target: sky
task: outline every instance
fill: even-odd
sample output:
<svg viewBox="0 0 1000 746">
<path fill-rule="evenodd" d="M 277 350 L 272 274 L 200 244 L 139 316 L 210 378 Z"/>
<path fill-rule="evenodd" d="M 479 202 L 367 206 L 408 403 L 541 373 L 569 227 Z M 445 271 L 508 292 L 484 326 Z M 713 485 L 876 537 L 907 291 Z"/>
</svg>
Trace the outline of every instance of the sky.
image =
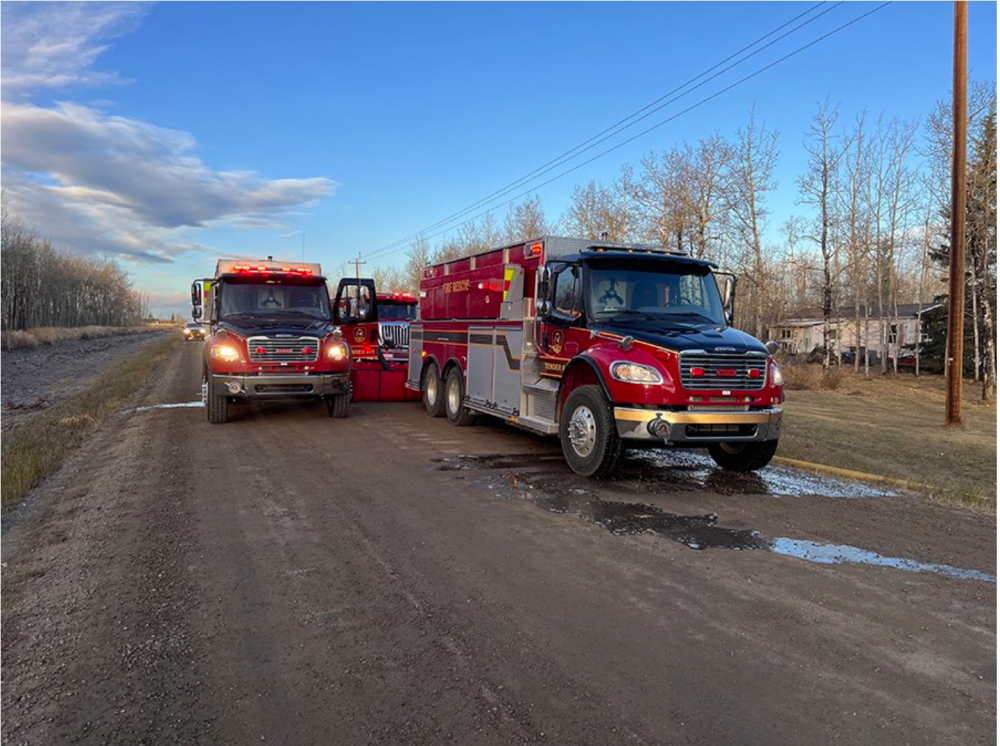
<svg viewBox="0 0 1000 746">
<path fill-rule="evenodd" d="M 750 52 L 812 18 L 811 22 L 539 181 L 544 181 L 655 123 L 677 118 L 536 191 L 551 220 L 562 216 L 575 183 L 613 180 L 624 163 L 718 132 L 730 136 L 745 123 L 750 106 L 779 136 L 778 188 L 769 198 L 771 236 L 788 216 L 808 211 L 796 202 L 796 177 L 805 169 L 804 137 L 819 101 L 836 104 L 845 123 L 861 110 L 903 119 L 923 118 L 938 99 L 951 95 L 952 3 L 894 3 L 726 91 L 729 85 L 874 8 L 878 3 L 440 3 L 1 3 L 0 80 L 2 182 L 12 211 L 67 250 L 116 258 L 161 314 L 186 313 L 190 280 L 211 275 L 220 255 L 316 260 L 336 279 L 348 259 L 371 253 L 418 232 L 509 184 L 693 78 L 798 15 L 805 14 Z M 969 80 L 997 80 L 996 3 L 969 4 Z M 501 201 L 539 185 L 531 181 Z M 690 111 L 682 110 L 718 92 L 715 97 Z M 379 262 L 404 260 L 402 251 Z"/>
</svg>

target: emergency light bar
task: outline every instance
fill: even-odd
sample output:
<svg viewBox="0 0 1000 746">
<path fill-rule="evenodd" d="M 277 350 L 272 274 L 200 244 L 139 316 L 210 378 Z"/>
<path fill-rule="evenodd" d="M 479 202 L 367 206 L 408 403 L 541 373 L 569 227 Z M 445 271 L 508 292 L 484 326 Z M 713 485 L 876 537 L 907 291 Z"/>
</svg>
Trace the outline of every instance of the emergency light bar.
<svg viewBox="0 0 1000 746">
<path fill-rule="evenodd" d="M 688 256 L 689 254 L 683 250 L 673 249 L 664 246 L 652 245 L 642 245 L 616 246 L 612 244 L 610 245 L 592 245 L 587 247 L 584 251 L 597 253 L 610 252 L 615 252 L 655 254 L 667 254 L 681 256 Z"/>
<path fill-rule="evenodd" d="M 217 269 L 217 274 L 259 275 L 264 276 L 281 274 L 305 277 L 319 276 L 321 272 L 319 264 L 285 262 L 242 260 L 220 260 Z"/>
</svg>

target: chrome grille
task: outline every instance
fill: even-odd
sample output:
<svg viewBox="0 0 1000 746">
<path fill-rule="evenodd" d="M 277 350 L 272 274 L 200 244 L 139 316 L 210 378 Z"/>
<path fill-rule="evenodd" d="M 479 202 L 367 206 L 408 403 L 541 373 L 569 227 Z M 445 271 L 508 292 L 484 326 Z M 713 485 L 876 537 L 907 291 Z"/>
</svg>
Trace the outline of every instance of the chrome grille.
<svg viewBox="0 0 1000 746">
<path fill-rule="evenodd" d="M 380 340 L 384 346 L 395 348 L 407 348 L 409 343 L 409 322 L 380 322 L 379 327 Z"/>
<path fill-rule="evenodd" d="M 252 337 L 248 339 L 248 350 L 250 362 L 257 363 L 315 362 L 318 358 L 320 345 L 319 338 L 310 336 L 301 337 Z"/>
<path fill-rule="evenodd" d="M 760 353 L 697 353 L 681 353 L 680 358 L 681 385 L 689 390 L 759 390 L 764 388 L 767 372 L 767 355 Z M 701 368 L 702 375 L 694 375 L 693 370 Z"/>
</svg>

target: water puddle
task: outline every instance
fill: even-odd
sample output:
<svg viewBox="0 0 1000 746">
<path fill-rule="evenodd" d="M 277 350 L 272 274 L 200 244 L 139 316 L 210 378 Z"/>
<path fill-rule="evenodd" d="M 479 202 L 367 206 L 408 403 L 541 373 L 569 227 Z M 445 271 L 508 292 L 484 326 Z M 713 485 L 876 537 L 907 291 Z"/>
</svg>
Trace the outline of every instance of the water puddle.
<svg viewBox="0 0 1000 746">
<path fill-rule="evenodd" d="M 722 495 L 751 494 L 782 496 L 821 496 L 847 498 L 865 498 L 897 495 L 893 491 L 879 486 L 826 477 L 787 467 L 771 465 L 761 471 L 739 474 L 720 469 L 706 452 L 675 450 L 649 450 L 630 453 L 621 474 L 615 481 L 642 491 L 659 487 L 676 489 L 684 485 L 705 488 Z"/>
<path fill-rule="evenodd" d="M 135 412 L 139 412 L 162 409 L 189 408 L 200 408 L 204 406 L 203 402 L 199 400 L 197 401 L 189 402 L 169 403 L 143 406 L 124 410 L 118 414 L 127 414 Z"/>
<path fill-rule="evenodd" d="M 770 537 L 750 528 L 720 526 L 716 514 L 684 515 L 667 512 L 657 506 L 636 502 L 603 501 L 585 480 L 576 478 L 560 469 L 545 469 L 547 463 L 561 461 L 561 456 L 532 454 L 460 456 L 434 460 L 438 470 L 472 472 L 477 469 L 486 472 L 481 478 L 492 490 L 509 499 L 527 500 L 549 512 L 576 515 L 619 536 L 653 534 L 697 550 L 719 549 L 765 551 L 818 564 L 863 564 L 920 573 L 930 573 L 956 579 L 996 582 L 996 576 L 985 572 L 904 558 L 890 557 L 860 547 L 823 543 L 784 537 Z M 799 474 L 795 470 L 770 467 L 764 473 L 749 475 L 722 473 L 736 480 L 728 483 L 753 488 L 752 494 L 776 494 L 772 490 L 780 489 L 779 494 L 819 494 L 814 481 L 850 487 L 851 483 Z M 695 475 L 706 470 L 713 473 L 722 471 L 703 463 L 698 453 L 671 452 L 665 458 L 683 457 L 672 467 L 683 473 Z M 858 484 L 859 491 L 851 496 L 891 494 Z M 616 490 L 633 478 L 627 475 L 611 483 Z M 758 478 L 769 490 L 757 491 L 757 481 L 746 481 L 748 476 Z M 501 475 L 494 472 L 507 469 L 518 471 Z M 700 482 L 709 487 L 709 480 L 703 475 Z M 774 470 L 790 474 L 765 474 Z M 671 482 L 669 488 L 678 489 L 677 482 Z M 650 470 L 648 457 L 644 469 Z"/>
<path fill-rule="evenodd" d="M 927 563 L 905 558 L 888 557 L 875 552 L 848 545 L 824 544 L 810 541 L 785 538 L 774 538 L 767 548 L 774 553 L 797 558 L 820 564 L 838 564 L 845 563 L 873 565 L 920 573 L 933 573 L 957 579 L 968 579 L 996 583 L 996 576 L 982 571 L 959 568 L 945 564 Z"/>
<path fill-rule="evenodd" d="M 467 455 L 452 457 L 433 458 L 432 462 L 439 465 L 434 470 L 443 471 L 498 470 L 539 466 L 545 464 L 560 463 L 564 461 L 561 455 L 521 454 L 490 454 L 488 455 Z"/>
</svg>

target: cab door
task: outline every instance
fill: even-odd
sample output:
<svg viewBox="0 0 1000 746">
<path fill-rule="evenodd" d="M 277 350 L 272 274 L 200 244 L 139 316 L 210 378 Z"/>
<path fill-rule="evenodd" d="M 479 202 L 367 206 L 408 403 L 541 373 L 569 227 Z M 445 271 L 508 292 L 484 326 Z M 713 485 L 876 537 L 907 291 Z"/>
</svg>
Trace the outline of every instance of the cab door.
<svg viewBox="0 0 1000 746">
<path fill-rule="evenodd" d="M 339 282 L 337 292 L 332 304 L 334 323 L 340 327 L 344 338 L 350 344 L 354 359 L 376 359 L 379 341 L 378 336 L 378 312 L 374 279 L 343 278 Z"/>
</svg>

